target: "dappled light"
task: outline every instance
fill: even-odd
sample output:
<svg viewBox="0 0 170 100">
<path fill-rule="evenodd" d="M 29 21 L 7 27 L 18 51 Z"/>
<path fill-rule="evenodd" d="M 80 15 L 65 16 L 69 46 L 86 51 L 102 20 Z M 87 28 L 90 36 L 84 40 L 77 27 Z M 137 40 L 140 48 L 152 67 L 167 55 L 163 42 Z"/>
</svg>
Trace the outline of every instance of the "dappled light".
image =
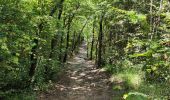
<svg viewBox="0 0 170 100">
<path fill-rule="evenodd" d="M 95 64 L 95 62 L 90 60 L 85 60 L 86 56 L 86 47 L 83 43 L 79 50 L 79 53 L 74 57 L 69 60 L 65 66 L 68 66 L 66 70 L 65 68 L 65 75 L 60 77 L 62 77 L 62 79 L 54 85 L 53 90 L 49 90 L 48 93 L 42 93 L 39 98 L 39 100 L 47 100 L 45 99 L 54 100 L 88 100 L 86 99 L 91 100 L 95 99 L 100 100 L 112 100 L 115 94 L 116 93 L 112 92 L 112 88 L 109 84 L 109 80 L 108 77 L 105 72 L 100 69 L 96 69 Z M 63 94 L 67 94 L 68 95 L 63 95 Z"/>
<path fill-rule="evenodd" d="M 0 0 L 0 100 L 170 100 L 170 0 Z"/>
</svg>

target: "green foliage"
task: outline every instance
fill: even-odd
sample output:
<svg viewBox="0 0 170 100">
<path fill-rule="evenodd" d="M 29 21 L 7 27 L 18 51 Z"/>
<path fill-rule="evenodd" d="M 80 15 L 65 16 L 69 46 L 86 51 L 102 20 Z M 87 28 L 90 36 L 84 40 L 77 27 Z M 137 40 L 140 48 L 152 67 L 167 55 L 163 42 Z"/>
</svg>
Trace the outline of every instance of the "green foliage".
<svg viewBox="0 0 170 100">
<path fill-rule="evenodd" d="M 164 56 L 167 55 L 168 55 L 167 52 L 169 49 L 168 47 L 166 50 L 166 47 L 160 45 L 160 43 L 155 42 L 151 42 L 147 51 L 143 53 L 138 53 L 128 56 L 131 58 L 138 58 L 136 59 L 143 57 L 146 59 L 142 61 L 145 61 L 145 63 L 143 67 L 143 69 L 146 73 L 146 78 L 150 81 L 157 81 L 162 82 L 160 81 L 170 80 L 168 79 L 169 77 L 169 63 L 167 61 L 167 57 L 165 60 Z"/>
<path fill-rule="evenodd" d="M 87 7 L 83 7 L 84 1 L 78 2 L 80 1 L 65 0 L 61 6 L 60 3 L 62 1 L 40 0 L 17 0 L 13 1 L 9 0 L 1 0 L 0 3 L 0 37 L 0 93 L 0 97 L 6 97 L 12 89 L 14 94 L 21 89 L 27 89 L 27 88 L 39 90 L 43 90 L 48 87 L 48 83 L 52 84 L 52 81 L 56 80 L 59 72 L 61 71 L 61 66 L 63 66 L 63 59 L 66 51 L 70 51 L 73 49 L 74 45 L 76 45 L 74 49 L 77 50 L 77 45 L 79 45 L 79 36 L 83 37 L 84 30 L 89 33 L 88 29 L 81 30 L 85 21 L 84 21 L 91 12 L 81 13 L 85 12 Z M 22 99 L 22 95 L 15 98 L 17 99 Z M 67 38 L 67 33 L 70 35 L 68 41 Z M 70 23 L 70 18 L 68 17 L 72 17 L 72 22 Z M 70 31 L 68 28 L 68 22 L 70 25 Z M 66 49 L 67 42 L 70 45 Z M 33 74 L 33 76 L 30 75 L 31 71 Z M 70 55 L 70 52 L 66 55 Z"/>
<path fill-rule="evenodd" d="M 145 1 L 127 0 L 117 0 L 111 1 L 109 0 L 107 1 L 115 6 L 108 8 L 105 17 L 104 29 L 103 56 L 106 64 L 105 67 L 109 72 L 113 73 L 113 76 L 120 77 L 116 79 L 124 80 L 126 87 L 133 86 L 132 83 L 133 77 L 139 77 L 137 73 L 142 73 L 137 80 L 142 80 L 141 83 L 136 90 L 138 90 L 144 83 L 144 86 L 148 82 L 151 84 L 157 83 L 158 84 L 167 84 L 169 81 L 170 70 L 169 59 L 169 19 L 169 15 L 167 7 L 167 1 L 160 2 L 162 1 Z M 138 70 L 133 73 L 129 70 Z M 147 4 L 151 4 L 152 2 L 152 6 Z M 128 73 L 122 73 L 126 71 Z M 141 93 L 147 93 L 146 91 Z M 134 100 L 139 97 L 135 97 Z M 162 91 L 161 89 L 158 91 Z"/>
<path fill-rule="evenodd" d="M 124 95 L 123 98 L 126 100 L 149 100 L 147 95 L 146 95 L 142 93 L 135 92 L 131 92 L 129 93 Z"/>
<path fill-rule="evenodd" d="M 158 99 L 159 100 L 166 100 L 169 98 L 169 94 L 170 92 L 169 90 L 170 88 L 168 84 L 170 83 L 164 83 L 162 84 L 158 83 L 154 84 L 156 83 L 153 84 L 145 83 L 143 84 L 142 84 L 138 90 L 138 92 L 147 94 L 150 100 Z"/>
<path fill-rule="evenodd" d="M 8 100 L 36 100 L 35 95 L 36 94 L 30 93 L 29 92 L 31 91 L 22 91 L 22 93 L 14 93 L 9 95 L 5 98 L 3 99 Z M 29 95 L 27 94 L 29 93 Z"/>
<path fill-rule="evenodd" d="M 56 19 L 51 17 L 48 15 L 49 11 L 45 11 L 45 9 L 43 14 L 47 13 L 47 15 L 39 15 L 40 10 L 37 9 L 41 7 L 38 5 L 36 0 L 28 1 L 23 1 L 17 0 L 20 2 L 17 2 L 9 0 L 4 0 L 6 1 L 0 2 L 0 14 L 3 16 L 0 16 L 1 21 L 0 22 L 0 75 L 0 92 L 5 95 L 0 95 L 0 97 L 8 95 L 8 91 L 12 90 L 13 89 L 15 90 L 28 88 L 29 82 L 29 76 L 28 74 L 30 70 L 30 56 L 32 48 L 36 44 L 32 42 L 34 39 L 38 39 L 40 44 L 38 52 L 43 52 L 38 54 L 47 57 L 49 53 L 45 53 L 49 50 L 46 48 L 40 49 L 45 46 L 50 48 L 50 41 L 54 36 L 55 31 L 56 33 Z M 36 77 L 35 82 L 39 84 L 45 81 L 45 75 L 40 75 L 44 72 L 43 70 L 40 74 L 40 69 L 45 67 L 44 66 L 43 64 L 39 70 L 39 66 L 37 69 L 38 70 L 35 76 Z M 37 35 L 38 27 L 37 27 L 39 23 L 43 23 L 44 27 L 42 33 Z M 53 69 L 49 70 L 52 72 L 55 71 L 56 73 L 58 72 L 58 68 L 57 67 L 57 71 Z M 50 4 L 48 0 L 46 0 L 45 4 L 49 6 L 48 4 Z M 55 66 L 58 67 L 57 63 Z M 8 3 L 5 2 L 8 1 Z M 37 78 L 38 75 L 38 80 Z"/>
<path fill-rule="evenodd" d="M 64 58 L 77 50 L 82 40 L 87 42 L 88 54 L 92 52 L 92 58 L 97 61 L 99 49 L 103 60 L 102 63 L 109 72 L 114 74 L 121 79 L 124 80 L 126 85 L 133 88 L 139 87 L 143 81 L 148 82 L 151 84 L 156 83 L 160 83 L 164 84 L 170 81 L 170 62 L 169 53 L 170 55 L 169 44 L 170 21 L 169 6 L 169 1 L 161 1 L 133 0 L 64 0 L 64 4 L 61 0 L 56 1 L 50 0 L 0 0 L 0 75 L 0 97 L 4 97 L 11 93 L 13 89 L 15 94 L 19 89 L 34 88 L 38 90 L 43 90 L 43 87 L 47 88 L 49 81 L 51 85 L 51 80 L 56 80 L 56 76 L 61 72 Z M 129 93 L 126 100 L 131 99 L 142 99 L 145 95 L 138 93 Z M 16 99 L 23 99 L 21 94 L 21 96 L 16 97 Z M 99 33 L 102 33 L 102 40 L 99 37 Z M 100 46 L 99 45 L 99 41 L 103 41 Z M 32 70 L 33 76 L 29 75 Z M 138 85 L 136 86 L 137 81 L 140 81 Z M 99 23 L 102 18 L 103 23 Z M 32 98 L 28 96 L 28 100 Z M 137 73 L 143 73 L 140 75 Z"/>
</svg>

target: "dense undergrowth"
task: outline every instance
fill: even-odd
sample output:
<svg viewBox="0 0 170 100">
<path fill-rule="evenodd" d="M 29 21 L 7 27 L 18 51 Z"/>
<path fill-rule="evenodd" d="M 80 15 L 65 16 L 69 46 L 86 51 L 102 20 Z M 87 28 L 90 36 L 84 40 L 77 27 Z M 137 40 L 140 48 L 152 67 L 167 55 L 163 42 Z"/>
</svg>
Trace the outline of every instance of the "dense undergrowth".
<svg viewBox="0 0 170 100">
<path fill-rule="evenodd" d="M 147 51 L 141 53 L 137 52 L 128 54 L 128 52 L 125 58 L 118 62 L 113 65 L 106 65 L 105 67 L 108 72 L 113 73 L 111 80 L 113 82 L 119 83 L 112 88 L 115 90 L 123 90 L 127 92 L 122 96 L 128 100 L 149 100 L 147 99 L 156 100 L 154 99 L 163 100 L 168 100 L 170 97 L 169 98 L 170 89 L 169 82 L 170 78 L 169 63 L 169 58 L 164 58 L 169 52 L 169 47 L 162 46 L 162 44 L 158 42 L 149 42 L 149 44 L 147 44 L 148 42 L 143 42 L 142 46 L 146 45 L 150 45 L 146 47 L 148 47 Z M 126 46 L 125 50 L 128 51 Z"/>
</svg>

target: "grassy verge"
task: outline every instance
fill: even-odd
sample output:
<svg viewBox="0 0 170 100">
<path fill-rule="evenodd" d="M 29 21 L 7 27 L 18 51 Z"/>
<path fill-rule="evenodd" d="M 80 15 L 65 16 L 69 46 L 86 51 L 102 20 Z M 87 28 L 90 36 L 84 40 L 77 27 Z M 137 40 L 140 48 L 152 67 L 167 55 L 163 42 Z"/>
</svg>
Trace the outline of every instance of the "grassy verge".
<svg viewBox="0 0 170 100">
<path fill-rule="evenodd" d="M 113 90 L 117 91 L 118 90 L 122 90 L 126 93 L 122 94 L 121 94 L 123 99 L 123 97 L 127 99 L 126 100 L 144 100 L 146 99 L 142 97 L 148 96 L 146 100 L 169 100 L 170 98 L 170 84 L 169 86 L 168 82 L 160 83 L 149 83 L 144 80 L 144 73 L 141 69 L 137 68 L 128 68 L 123 70 L 115 73 L 113 73 L 112 78 L 111 76 L 110 81 L 112 81 L 114 85 L 113 86 Z M 129 99 L 127 97 L 133 96 Z"/>
</svg>

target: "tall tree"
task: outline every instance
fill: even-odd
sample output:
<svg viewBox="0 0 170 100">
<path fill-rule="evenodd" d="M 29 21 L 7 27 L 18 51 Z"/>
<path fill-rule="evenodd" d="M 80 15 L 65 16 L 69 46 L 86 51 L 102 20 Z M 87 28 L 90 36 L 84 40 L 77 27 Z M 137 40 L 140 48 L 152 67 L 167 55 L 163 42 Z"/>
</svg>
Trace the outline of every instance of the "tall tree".
<svg viewBox="0 0 170 100">
<path fill-rule="evenodd" d="M 38 56 L 37 58 L 38 54 L 37 56 L 37 50 L 39 41 L 36 37 L 33 41 L 33 43 L 34 43 L 36 44 L 32 47 L 31 54 L 30 58 L 31 56 L 30 60 L 31 64 L 29 74 L 31 82 L 33 77 L 34 76 L 37 65 L 37 60 Z M 37 33 L 36 34 L 37 36 L 40 35 L 43 30 L 44 25 L 43 27 L 43 21 L 39 23 L 41 24 L 38 25 Z M 57 4 L 54 6 L 54 9 L 53 7 L 50 13 L 49 16 L 53 16 L 57 9 Z M 41 6 L 42 1 L 39 1 L 39 2 Z"/>
<path fill-rule="evenodd" d="M 61 1 L 57 4 L 56 5 L 52 11 L 50 15 L 52 16 L 58 7 L 58 18 L 57 16 L 59 22 L 61 19 L 62 14 L 63 10 L 63 6 L 64 0 L 59 0 Z M 55 46 L 56 48 L 58 38 L 58 34 L 57 33 L 51 41 L 51 50 L 49 58 L 52 58 L 54 50 Z"/>
<path fill-rule="evenodd" d="M 99 40 L 98 54 L 98 62 L 97 63 L 98 67 L 102 67 L 102 53 L 103 45 L 102 47 L 103 43 L 102 45 L 103 41 L 103 22 L 104 18 L 104 14 L 103 11 L 100 17 L 100 18 L 99 27 L 100 25 L 99 31 L 98 42 Z"/>
</svg>

